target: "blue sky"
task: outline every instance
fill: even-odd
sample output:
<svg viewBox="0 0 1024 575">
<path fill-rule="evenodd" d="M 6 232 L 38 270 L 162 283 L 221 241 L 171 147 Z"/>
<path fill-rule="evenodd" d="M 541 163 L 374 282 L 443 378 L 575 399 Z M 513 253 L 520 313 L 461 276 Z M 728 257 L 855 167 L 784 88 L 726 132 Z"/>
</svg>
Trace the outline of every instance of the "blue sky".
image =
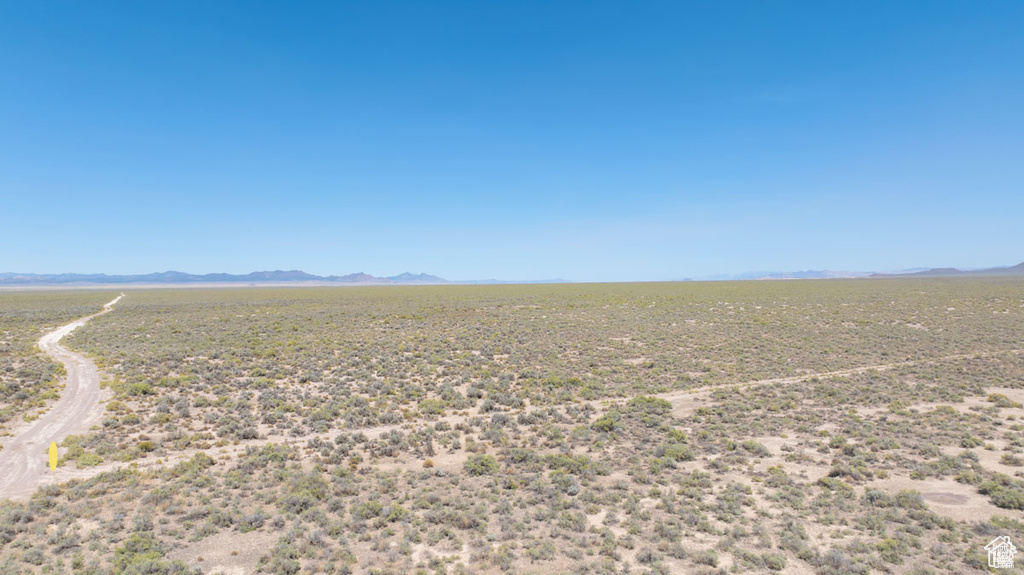
<svg viewBox="0 0 1024 575">
<path fill-rule="evenodd" d="M 890 270 L 922 266 L 984 267 L 1024 261 L 1024 3 L 1016 2 L 386 2 L 4 2 L 0 6 L 0 271 L 140 273 L 173 269 L 198 273 L 298 268 L 316 274 L 427 272 L 453 279 L 661 280 L 754 270 Z"/>
</svg>

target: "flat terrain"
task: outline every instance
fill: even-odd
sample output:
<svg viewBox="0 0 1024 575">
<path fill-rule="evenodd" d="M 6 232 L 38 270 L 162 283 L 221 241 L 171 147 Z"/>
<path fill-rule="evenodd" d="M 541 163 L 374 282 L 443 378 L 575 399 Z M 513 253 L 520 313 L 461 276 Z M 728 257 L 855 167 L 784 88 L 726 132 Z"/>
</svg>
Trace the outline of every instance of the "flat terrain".
<svg viewBox="0 0 1024 575">
<path fill-rule="evenodd" d="M 958 573 L 985 569 L 984 545 L 998 535 L 1024 540 L 1024 281 L 998 278 L 711 283 L 131 291 L 108 313 L 66 336 L 64 344 L 95 360 L 111 395 L 98 426 L 64 440 L 60 472 L 79 478 L 39 489 L 30 500 L 0 503 L 0 572 L 175 573 L 501 573 L 719 573 Z M 0 294 L 40 318 L 56 317 L 62 294 Z M 50 387 L 27 387 L 20 402 L 33 402 Z"/>
</svg>

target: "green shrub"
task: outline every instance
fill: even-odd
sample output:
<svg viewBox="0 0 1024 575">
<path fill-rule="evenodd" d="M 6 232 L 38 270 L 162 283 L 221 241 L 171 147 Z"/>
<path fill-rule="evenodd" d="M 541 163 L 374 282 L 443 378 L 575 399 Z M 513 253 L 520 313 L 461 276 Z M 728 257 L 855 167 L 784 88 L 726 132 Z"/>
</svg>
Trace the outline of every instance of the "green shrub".
<svg viewBox="0 0 1024 575">
<path fill-rule="evenodd" d="M 560 453 L 555 454 L 547 454 L 542 457 L 542 461 L 550 470 L 559 470 L 576 475 L 606 475 L 607 471 L 606 466 L 595 462 L 588 456 L 581 454 L 572 456 Z"/>
<path fill-rule="evenodd" d="M 591 427 L 595 430 L 603 432 L 611 432 L 623 429 L 620 423 L 621 415 L 617 412 L 613 411 L 602 416 L 592 423 Z"/>
<path fill-rule="evenodd" d="M 681 430 L 676 429 L 672 428 L 667 431 L 666 436 L 669 443 L 687 443 L 688 441 L 686 434 Z"/>
<path fill-rule="evenodd" d="M 1011 453 L 1004 453 L 1000 459 L 1000 463 L 1004 465 L 1015 467 L 1019 467 L 1024 465 L 1024 461 L 1021 460 L 1021 458 Z"/>
<path fill-rule="evenodd" d="M 995 479 L 983 482 L 978 486 L 978 491 L 989 496 L 992 503 L 1001 508 L 1024 510 L 1024 481 L 1012 479 L 1008 476 L 1001 474 L 996 474 Z"/>
<path fill-rule="evenodd" d="M 539 460 L 538 454 L 528 449 L 522 448 L 512 448 L 509 452 L 508 457 L 509 461 L 514 464 L 529 464 L 534 463 Z"/>
<path fill-rule="evenodd" d="M 964 435 L 961 439 L 961 447 L 965 449 L 971 449 L 969 448 L 979 447 L 983 445 L 984 441 L 978 438 L 974 437 L 970 435 Z"/>
<path fill-rule="evenodd" d="M 397 504 L 393 504 L 385 511 L 384 516 L 385 521 L 390 522 L 395 522 L 404 518 L 408 513 L 406 509 Z"/>
<path fill-rule="evenodd" d="M 895 497 L 895 505 L 900 508 L 907 509 L 926 509 L 921 493 L 915 490 L 900 490 Z"/>
<path fill-rule="evenodd" d="M 463 468 L 471 475 L 475 476 L 490 475 L 494 474 L 500 469 L 500 465 L 494 457 L 490 455 L 472 455 L 467 458 Z"/>
<path fill-rule="evenodd" d="M 582 512 L 564 511 L 559 518 L 559 526 L 564 529 L 576 532 L 583 532 L 586 527 L 586 517 Z"/>
<path fill-rule="evenodd" d="M 958 474 L 955 478 L 957 482 L 968 484 L 972 484 L 976 485 L 982 482 L 981 476 L 977 473 L 971 470 L 964 470 Z"/>
<path fill-rule="evenodd" d="M 990 402 L 995 403 L 997 407 L 1004 408 L 1020 408 L 1021 404 L 1017 402 L 1010 400 L 1005 394 L 993 393 L 988 396 L 987 400 Z"/>
<path fill-rule="evenodd" d="M 248 472 L 266 468 L 270 466 L 275 467 L 283 467 L 288 460 L 296 459 L 297 455 L 294 448 L 285 445 L 277 444 L 268 444 L 260 447 L 247 447 L 245 453 L 239 460 L 238 465 L 239 469 Z"/>
<path fill-rule="evenodd" d="M 154 395 L 155 391 L 149 383 L 142 382 L 126 383 L 118 382 L 113 385 L 115 393 L 120 397 L 137 397 Z"/>
<path fill-rule="evenodd" d="M 899 540 L 891 538 L 885 538 L 876 545 L 876 547 L 882 559 L 890 563 L 897 564 L 902 563 L 902 557 L 909 551 L 905 543 Z"/>
<path fill-rule="evenodd" d="M 637 396 L 631 400 L 628 404 L 632 411 L 635 411 L 648 414 L 663 415 L 671 412 L 672 404 L 666 400 L 659 398 L 648 396 Z"/>
<path fill-rule="evenodd" d="M 745 440 L 739 444 L 743 449 L 758 457 L 768 457 L 772 455 L 769 449 L 763 445 L 753 440 Z"/>
<path fill-rule="evenodd" d="M 419 402 L 418 407 L 419 412 L 424 415 L 443 415 L 445 412 L 445 405 L 443 401 L 435 399 L 425 399 Z"/>
<path fill-rule="evenodd" d="M 114 549 L 114 557 L 111 571 L 116 575 L 138 575 L 149 574 L 172 575 L 182 575 L 191 574 L 196 572 L 180 561 L 163 561 L 164 551 L 158 542 L 150 532 L 132 533 L 121 545 Z"/>
<path fill-rule="evenodd" d="M 884 508 L 891 507 L 895 504 L 892 498 L 882 491 L 877 489 L 867 488 L 863 498 L 864 503 L 870 506 Z"/>
<path fill-rule="evenodd" d="M 43 552 L 40 548 L 32 548 L 24 551 L 22 558 L 23 561 L 32 565 L 39 566 L 43 564 L 45 558 Z"/>
<path fill-rule="evenodd" d="M 259 561 L 258 568 L 259 572 L 268 573 L 273 573 L 276 575 L 293 575 L 299 572 L 301 565 L 298 560 L 299 554 L 297 550 L 293 544 L 283 539 L 277 542 L 270 554 L 262 557 Z"/>
<path fill-rule="evenodd" d="M 694 562 L 698 564 L 711 566 L 712 567 L 716 567 L 719 559 L 717 553 L 712 549 L 706 549 L 694 553 L 691 557 Z"/>
<path fill-rule="evenodd" d="M 353 517 L 358 520 L 365 520 L 375 518 L 379 516 L 383 513 L 384 507 L 381 503 L 375 500 L 372 500 L 354 505 L 351 512 Z"/>
<path fill-rule="evenodd" d="M 541 560 L 550 560 L 555 558 L 557 550 L 554 544 L 548 541 L 529 540 L 524 546 L 531 563 Z"/>
<path fill-rule="evenodd" d="M 574 496 L 580 493 L 581 488 L 579 482 L 575 476 L 567 474 L 562 471 L 557 470 L 551 472 L 550 477 L 552 484 L 558 488 L 562 492 L 570 496 Z"/>
<path fill-rule="evenodd" d="M 78 457 L 77 461 L 78 467 L 90 467 L 98 465 L 104 460 L 99 456 L 93 453 L 85 453 Z"/>
<path fill-rule="evenodd" d="M 660 446 L 655 452 L 658 457 L 663 457 L 675 461 L 690 461 L 696 458 L 690 446 L 676 443 L 671 443 Z"/>
</svg>

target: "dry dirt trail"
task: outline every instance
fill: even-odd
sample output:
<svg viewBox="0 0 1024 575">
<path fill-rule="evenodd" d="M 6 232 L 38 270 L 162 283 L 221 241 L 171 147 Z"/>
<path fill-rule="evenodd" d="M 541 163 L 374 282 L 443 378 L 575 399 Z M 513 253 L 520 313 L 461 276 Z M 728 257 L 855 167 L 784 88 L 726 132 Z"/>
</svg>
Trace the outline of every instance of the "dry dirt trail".
<svg viewBox="0 0 1024 575">
<path fill-rule="evenodd" d="M 86 432 L 102 415 L 100 377 L 95 363 L 84 356 L 70 351 L 58 344 L 62 338 L 95 317 L 110 312 L 115 304 L 122 298 L 122 294 L 104 306 L 102 311 L 79 319 L 46 334 L 39 341 L 40 349 L 65 366 L 67 373 L 59 399 L 38 419 L 15 430 L 13 436 L 4 440 L 0 452 L 0 500 L 28 498 L 40 485 L 52 483 L 59 479 L 48 470 L 47 450 L 51 441 L 60 443 L 68 435 Z"/>
<path fill-rule="evenodd" d="M 816 378 L 842 377 L 874 371 L 880 372 L 898 368 L 937 363 L 943 361 L 988 357 L 1006 354 L 1019 355 L 1024 353 L 1023 349 L 1011 349 L 996 351 L 959 354 L 867 366 L 824 372 L 809 373 L 793 376 L 738 382 L 716 384 L 655 394 L 654 396 L 664 399 L 674 404 L 690 396 L 707 393 L 721 389 L 739 389 L 767 385 L 779 385 L 803 382 Z"/>
</svg>

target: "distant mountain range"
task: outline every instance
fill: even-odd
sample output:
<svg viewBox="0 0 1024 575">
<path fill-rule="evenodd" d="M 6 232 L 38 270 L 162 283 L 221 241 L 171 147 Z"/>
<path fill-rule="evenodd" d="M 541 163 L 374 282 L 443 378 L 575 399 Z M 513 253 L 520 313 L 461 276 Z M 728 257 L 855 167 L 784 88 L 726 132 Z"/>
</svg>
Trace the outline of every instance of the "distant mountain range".
<svg viewBox="0 0 1024 575">
<path fill-rule="evenodd" d="M 762 271 L 731 275 L 727 274 L 722 274 L 689 279 L 684 281 L 736 281 L 759 280 L 806 279 L 823 279 L 856 278 L 869 277 L 873 272 L 819 270 L 807 270 L 792 272 L 778 272 Z"/>
<path fill-rule="evenodd" d="M 72 273 L 62 274 L 36 274 L 0 273 L 0 285 L 98 285 L 121 284 L 234 284 L 300 283 L 316 283 L 346 285 L 426 285 L 455 283 L 439 277 L 423 273 L 417 274 L 406 272 L 395 276 L 385 277 L 376 277 L 362 272 L 340 276 L 319 276 L 296 270 L 285 271 L 283 270 L 253 272 L 242 275 L 215 273 L 200 275 L 174 271 L 136 275 L 79 274 Z"/>
<path fill-rule="evenodd" d="M 907 273 L 875 273 L 868 276 L 875 278 L 912 277 L 980 277 L 1003 276 L 1024 276 L 1024 262 L 1013 266 L 966 270 L 961 270 L 953 268 L 934 268 L 915 271 Z"/>
<path fill-rule="evenodd" d="M 1024 276 L 1024 261 L 1023 263 L 1010 267 L 1000 267 L 980 269 L 962 270 L 951 268 L 916 268 L 892 272 L 835 271 L 829 270 L 811 270 L 792 272 L 772 272 L 768 271 L 752 272 L 733 275 L 723 274 L 693 278 L 688 278 L 682 281 L 734 281 L 757 280 L 814 279 L 861 278 L 943 277 L 979 277 L 1002 276 Z"/>
<path fill-rule="evenodd" d="M 143 285 L 264 284 L 349 285 L 431 285 L 572 283 L 561 279 L 513 281 L 491 279 L 481 280 L 453 281 L 425 273 L 415 274 L 408 272 L 393 276 L 379 277 L 360 272 L 346 275 L 319 276 L 296 270 L 284 270 L 254 272 L 242 275 L 215 273 L 199 275 L 173 271 L 136 275 L 78 274 L 74 273 L 56 274 L 0 273 L 0 286 L 74 286 L 138 284 Z M 892 273 L 820 270 L 809 270 L 793 272 L 751 272 L 734 275 L 718 275 L 684 279 L 680 281 L 729 281 L 807 279 L 868 278 L 1024 276 L 1024 262 L 1013 266 L 966 270 L 950 268 L 918 268 Z"/>
</svg>

